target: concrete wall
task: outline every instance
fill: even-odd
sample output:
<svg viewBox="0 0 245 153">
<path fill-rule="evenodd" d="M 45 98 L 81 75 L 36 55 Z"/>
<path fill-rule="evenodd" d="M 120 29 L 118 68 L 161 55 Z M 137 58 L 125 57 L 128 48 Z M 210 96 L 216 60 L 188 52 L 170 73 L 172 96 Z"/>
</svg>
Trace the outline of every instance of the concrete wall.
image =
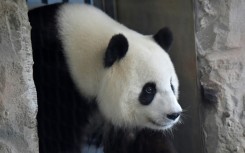
<svg viewBox="0 0 245 153">
<path fill-rule="evenodd" d="M 36 94 L 32 77 L 32 58 L 30 36 L 30 27 L 27 16 L 26 0 L 1 0 L 0 3 L 0 153 L 38 153 L 38 140 L 36 132 L 36 121 L 35 117 L 37 111 Z"/>
<path fill-rule="evenodd" d="M 203 87 L 204 96 L 203 115 L 204 124 L 203 128 L 205 136 L 205 145 L 207 153 L 245 153 L 245 68 L 245 1 L 243 0 L 195 0 L 196 30 L 196 41 L 200 74 L 200 80 Z"/>
</svg>

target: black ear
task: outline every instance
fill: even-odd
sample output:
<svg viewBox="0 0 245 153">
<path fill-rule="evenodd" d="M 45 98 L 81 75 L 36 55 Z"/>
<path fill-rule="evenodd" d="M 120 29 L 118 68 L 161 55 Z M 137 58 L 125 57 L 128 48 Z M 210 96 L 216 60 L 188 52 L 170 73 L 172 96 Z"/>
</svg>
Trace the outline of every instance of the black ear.
<svg viewBox="0 0 245 153">
<path fill-rule="evenodd" d="M 168 27 L 163 27 L 165 28 L 160 29 L 153 37 L 158 44 L 166 51 L 170 51 L 169 50 L 171 46 L 173 41 L 173 37 L 172 33 Z"/>
<path fill-rule="evenodd" d="M 122 59 L 126 54 L 128 50 L 128 42 L 125 36 L 121 34 L 117 34 L 112 37 L 107 48 L 104 59 L 104 65 L 105 67 L 109 67 L 112 66 L 115 61 L 118 60 Z"/>
</svg>

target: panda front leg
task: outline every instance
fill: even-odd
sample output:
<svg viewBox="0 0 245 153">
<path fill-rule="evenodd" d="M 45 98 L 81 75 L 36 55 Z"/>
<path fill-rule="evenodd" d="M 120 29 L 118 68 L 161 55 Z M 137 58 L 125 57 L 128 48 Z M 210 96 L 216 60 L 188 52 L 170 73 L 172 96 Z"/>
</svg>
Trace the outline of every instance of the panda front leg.
<svg viewBox="0 0 245 153">
<path fill-rule="evenodd" d="M 163 132 L 147 130 L 141 130 L 143 131 L 139 132 L 134 143 L 134 147 L 135 153 L 177 153 L 176 149 L 175 149 L 173 144 L 170 138 L 162 133 Z"/>
<path fill-rule="evenodd" d="M 154 131 L 147 129 L 146 129 L 136 132 L 122 130 L 118 130 L 112 129 L 109 133 L 107 138 L 108 139 L 104 141 L 104 153 L 177 153 L 177 152 L 170 138 L 169 138 L 160 131 Z"/>
</svg>

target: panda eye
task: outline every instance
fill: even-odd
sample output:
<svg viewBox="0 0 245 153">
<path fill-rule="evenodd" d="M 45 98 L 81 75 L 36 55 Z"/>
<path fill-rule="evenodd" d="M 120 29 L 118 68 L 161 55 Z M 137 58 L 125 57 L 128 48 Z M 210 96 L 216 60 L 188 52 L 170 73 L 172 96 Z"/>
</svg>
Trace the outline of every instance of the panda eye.
<svg viewBox="0 0 245 153">
<path fill-rule="evenodd" d="M 139 100 L 142 105 L 149 105 L 153 100 L 156 93 L 156 84 L 152 82 L 147 82 L 149 83 L 146 83 L 143 87 L 139 97 Z"/>
<path fill-rule="evenodd" d="M 152 86 L 149 86 L 145 88 L 145 92 L 148 94 L 152 94 L 153 90 L 154 90 Z"/>
<path fill-rule="evenodd" d="M 175 93 L 175 91 L 174 87 L 172 83 L 172 78 L 170 81 L 170 85 L 173 92 Z"/>
</svg>

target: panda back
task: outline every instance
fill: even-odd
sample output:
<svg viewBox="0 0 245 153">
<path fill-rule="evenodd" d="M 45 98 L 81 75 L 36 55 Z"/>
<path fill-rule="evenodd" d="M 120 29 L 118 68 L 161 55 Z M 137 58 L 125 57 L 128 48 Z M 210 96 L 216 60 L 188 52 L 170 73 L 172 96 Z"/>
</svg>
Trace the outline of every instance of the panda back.
<svg viewBox="0 0 245 153">
<path fill-rule="evenodd" d="M 58 30 L 65 53 L 67 57 L 69 68 L 71 72 L 73 78 L 77 85 L 79 86 L 80 92 L 88 97 L 97 97 L 101 76 L 104 70 L 103 64 L 103 60 L 105 52 L 110 40 L 113 35 L 127 31 L 127 28 L 113 20 L 103 12 L 95 7 L 84 4 L 79 5 L 75 4 L 70 4 L 62 6 L 57 14 Z"/>
</svg>

